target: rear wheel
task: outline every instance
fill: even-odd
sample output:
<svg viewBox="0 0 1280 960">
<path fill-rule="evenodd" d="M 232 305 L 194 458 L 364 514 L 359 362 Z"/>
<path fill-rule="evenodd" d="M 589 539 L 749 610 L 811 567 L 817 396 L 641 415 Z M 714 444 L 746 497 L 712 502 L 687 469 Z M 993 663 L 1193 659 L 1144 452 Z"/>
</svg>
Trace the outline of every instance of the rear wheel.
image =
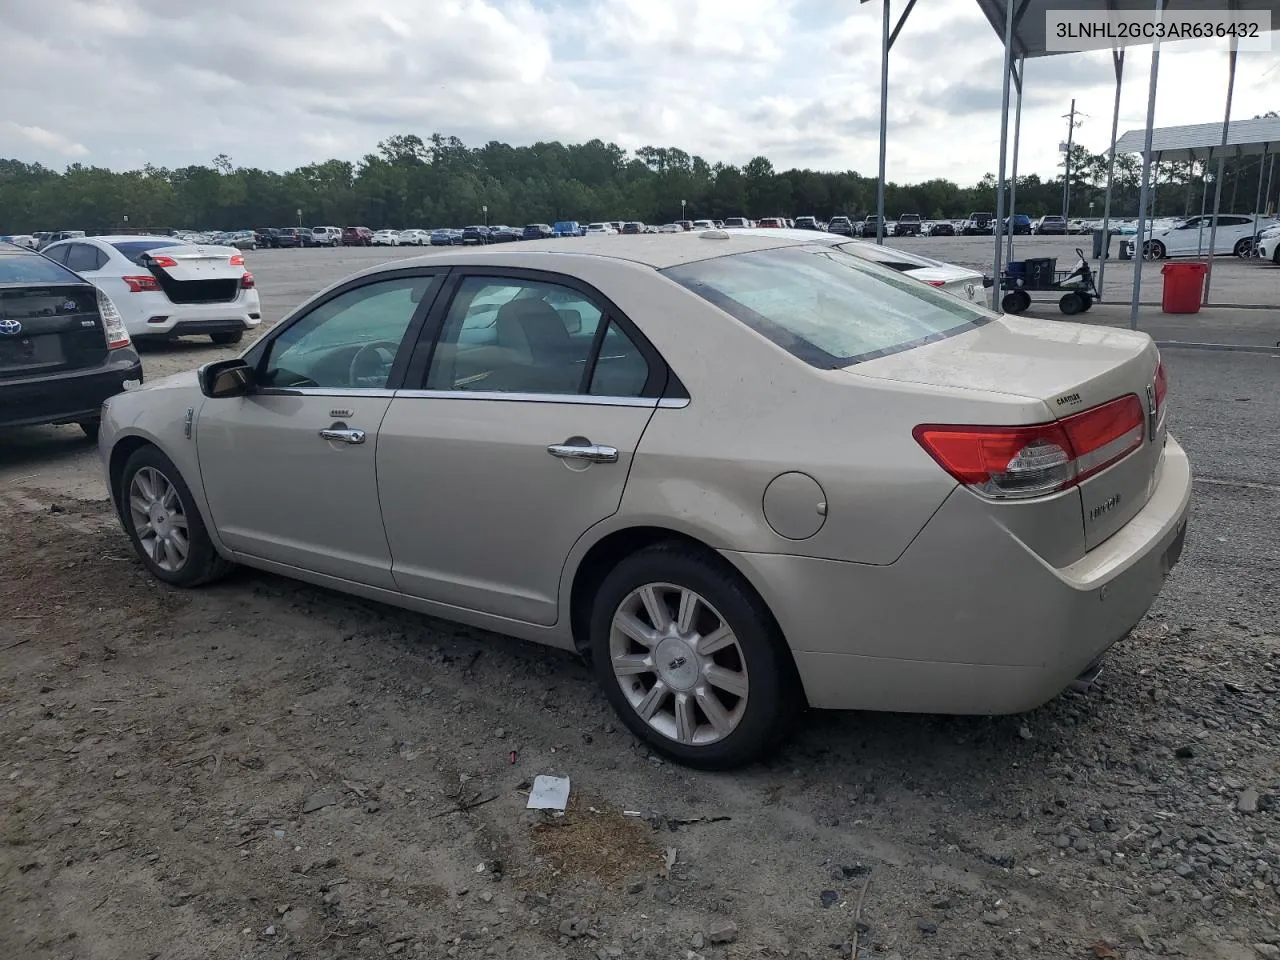
<svg viewBox="0 0 1280 960">
<path fill-rule="evenodd" d="M 89 439 L 93 441 L 97 441 L 100 430 L 100 419 L 95 417 L 90 419 L 79 421 L 78 425 Z"/>
<path fill-rule="evenodd" d="M 1085 297 L 1076 292 L 1069 292 L 1062 297 L 1059 302 L 1059 307 L 1061 312 L 1066 315 L 1076 315 L 1088 309 L 1088 305 Z"/>
<path fill-rule="evenodd" d="M 590 646 L 597 678 L 623 722 L 652 748 L 683 764 L 708 769 L 728 769 L 756 760 L 786 735 L 804 703 L 786 645 L 769 611 L 735 572 L 715 556 L 681 544 L 667 543 L 647 548 L 623 560 L 605 579 L 594 598 L 590 623 Z"/>
<path fill-rule="evenodd" d="M 240 342 L 243 338 L 243 331 L 227 332 L 210 334 L 211 341 L 216 345 L 232 345 Z"/>
<path fill-rule="evenodd" d="M 176 586 L 191 587 L 212 581 L 226 574 L 234 565 L 218 555 L 194 501 L 192 494 L 175 465 L 156 447 L 148 445 L 140 448 L 129 457 L 122 472 L 119 495 L 123 523 L 139 557 L 156 578 Z"/>
</svg>

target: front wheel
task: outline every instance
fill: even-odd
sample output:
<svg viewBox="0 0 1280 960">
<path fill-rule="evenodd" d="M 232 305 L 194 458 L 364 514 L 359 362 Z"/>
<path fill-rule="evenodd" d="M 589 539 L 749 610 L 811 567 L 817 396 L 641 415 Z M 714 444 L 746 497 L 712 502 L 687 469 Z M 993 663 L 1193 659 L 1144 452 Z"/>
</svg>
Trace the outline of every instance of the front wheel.
<svg viewBox="0 0 1280 960">
<path fill-rule="evenodd" d="M 129 457 L 122 473 L 119 491 L 122 521 L 138 555 L 154 577 L 176 586 L 191 587 L 215 580 L 229 571 L 233 565 L 218 555 L 189 489 L 177 468 L 158 448 L 148 445 L 140 448 Z"/>
<path fill-rule="evenodd" d="M 1143 256 L 1145 260 L 1154 261 L 1165 259 L 1166 250 L 1163 244 L 1159 241 L 1147 241 L 1143 246 Z"/>
<path fill-rule="evenodd" d="M 1008 293 L 1002 298 L 1001 305 L 1003 312 L 1009 314 L 1019 314 L 1028 309 L 1031 303 L 1031 297 L 1024 291 L 1020 290 L 1016 290 Z"/>
<path fill-rule="evenodd" d="M 1244 259 L 1250 259 L 1257 256 L 1257 252 L 1256 247 L 1252 238 L 1246 238 L 1237 242 L 1234 248 L 1234 254 L 1237 258 Z"/>
<path fill-rule="evenodd" d="M 79 421 L 78 425 L 82 430 L 88 439 L 96 442 L 99 436 L 101 423 L 99 418 L 95 418 Z"/>
<path fill-rule="evenodd" d="M 239 343 L 243 338 L 243 331 L 231 332 L 214 333 L 210 334 L 211 341 L 216 345 L 231 345 Z"/>
<path fill-rule="evenodd" d="M 624 723 L 653 749 L 690 767 L 728 770 L 759 758 L 785 736 L 804 703 L 785 642 L 769 611 L 735 572 L 716 556 L 680 544 L 666 543 L 647 548 L 623 560 L 604 580 L 594 599 L 590 623 L 590 647 L 597 679 Z"/>
</svg>

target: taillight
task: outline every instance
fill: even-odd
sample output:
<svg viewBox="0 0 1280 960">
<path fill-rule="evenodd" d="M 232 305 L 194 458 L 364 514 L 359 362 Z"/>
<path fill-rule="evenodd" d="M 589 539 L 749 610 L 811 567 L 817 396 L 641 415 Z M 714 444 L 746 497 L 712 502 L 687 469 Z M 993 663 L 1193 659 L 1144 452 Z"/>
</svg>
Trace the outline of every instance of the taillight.
<svg viewBox="0 0 1280 960">
<path fill-rule="evenodd" d="M 1022 427 L 966 426 L 942 424 L 917 425 L 912 435 L 943 469 L 978 494 L 995 499 L 1015 499 L 1041 496 L 1073 487 L 1142 446 L 1146 426 L 1142 401 L 1132 394 L 1056 422 Z"/>
<path fill-rule="evenodd" d="M 242 254 L 235 254 L 230 257 L 229 262 L 231 266 L 243 266 L 245 262 L 244 258 Z"/>
<path fill-rule="evenodd" d="M 944 280 L 928 280 L 927 282 L 930 286 L 937 287 L 942 287 L 946 284 Z"/>
<path fill-rule="evenodd" d="M 143 276 L 125 276 L 121 278 L 128 286 L 130 293 L 147 292 L 155 292 L 161 289 L 158 281 L 154 276 L 147 275 Z"/>
<path fill-rule="evenodd" d="M 98 311 L 102 321 L 104 334 L 108 349 L 112 350 L 129 346 L 131 341 L 122 317 L 118 309 L 106 294 L 99 290 L 97 294 Z"/>
<path fill-rule="evenodd" d="M 241 276 L 240 287 L 243 289 L 251 289 L 255 287 L 256 283 L 255 279 L 252 273 L 247 271 Z"/>
<path fill-rule="evenodd" d="M 174 258 L 164 255 L 150 257 L 151 264 L 163 268 L 172 268 L 178 265 L 177 261 Z"/>
</svg>

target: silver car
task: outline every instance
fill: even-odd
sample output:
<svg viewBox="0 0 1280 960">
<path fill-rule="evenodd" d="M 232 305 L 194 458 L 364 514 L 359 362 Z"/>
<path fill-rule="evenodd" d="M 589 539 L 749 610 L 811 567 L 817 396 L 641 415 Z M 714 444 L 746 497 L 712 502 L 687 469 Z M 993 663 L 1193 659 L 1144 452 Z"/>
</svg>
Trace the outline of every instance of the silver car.
<svg viewBox="0 0 1280 960">
<path fill-rule="evenodd" d="M 1166 378 L 1153 340 L 1129 330 L 1000 316 L 825 244 L 718 230 L 662 237 L 587 237 L 569 249 L 554 241 L 449 252 L 378 266 L 327 289 L 287 316 L 243 355 L 115 396 L 105 405 L 100 440 L 114 504 L 140 558 L 157 578 L 179 587 L 208 583 L 239 563 L 426 613 L 588 654 L 604 691 L 627 725 L 656 749 L 686 764 L 723 769 L 749 761 L 780 740 L 803 707 L 990 714 L 1035 708 L 1084 674 L 1145 614 L 1182 549 L 1192 483 L 1187 456 L 1166 430 Z"/>
</svg>

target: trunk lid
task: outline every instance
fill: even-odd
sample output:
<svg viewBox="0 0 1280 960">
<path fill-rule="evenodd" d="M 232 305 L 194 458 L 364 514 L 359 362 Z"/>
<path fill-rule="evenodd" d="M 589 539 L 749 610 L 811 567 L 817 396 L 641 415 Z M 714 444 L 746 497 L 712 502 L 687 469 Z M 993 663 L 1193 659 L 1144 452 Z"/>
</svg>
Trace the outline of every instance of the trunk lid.
<svg viewBox="0 0 1280 960">
<path fill-rule="evenodd" d="M 1144 414 L 1142 445 L 1127 456 L 1078 485 L 1085 550 L 1094 548 L 1126 524 L 1147 502 L 1156 484 L 1166 430 L 1163 408 L 1155 410 L 1155 381 L 1160 352 L 1147 334 L 1089 325 L 1044 321 L 1004 316 L 970 332 L 860 364 L 849 371 L 860 376 L 1036 399 L 1044 405 L 1043 422 L 1064 419 L 1130 394 L 1139 398 Z"/>
<path fill-rule="evenodd" d="M 96 288 L 86 282 L 44 285 L 0 285 L 0 380 L 34 376 L 61 371 L 98 366 L 105 361 L 108 351 L 98 307 Z"/>
<path fill-rule="evenodd" d="M 153 274 L 170 300 L 176 304 L 230 302 L 238 297 L 241 279 L 245 271 L 242 253 L 233 247 L 213 245 L 193 245 L 186 244 L 151 249 L 138 259 Z"/>
</svg>

